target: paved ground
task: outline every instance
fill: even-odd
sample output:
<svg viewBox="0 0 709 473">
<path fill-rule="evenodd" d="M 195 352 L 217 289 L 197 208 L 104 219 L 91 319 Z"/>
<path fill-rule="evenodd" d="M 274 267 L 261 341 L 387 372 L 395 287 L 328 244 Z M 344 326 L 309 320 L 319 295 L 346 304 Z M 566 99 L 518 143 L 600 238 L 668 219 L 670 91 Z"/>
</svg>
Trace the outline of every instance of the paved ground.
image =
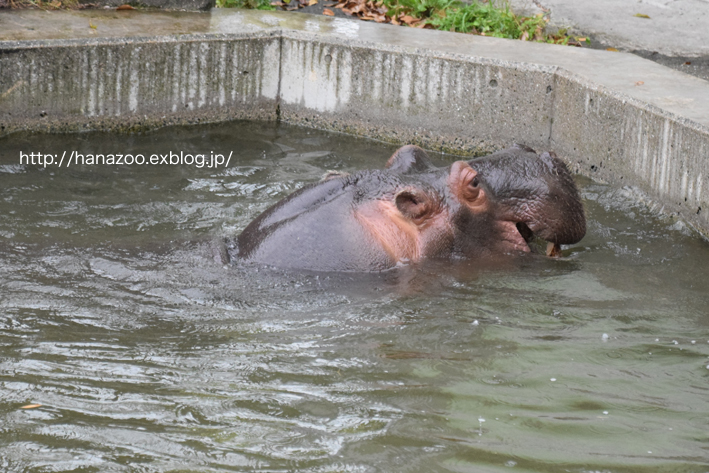
<svg viewBox="0 0 709 473">
<path fill-rule="evenodd" d="M 543 13 L 550 18 L 550 27 L 555 29 L 566 28 L 570 31 L 592 38 L 590 48 L 599 49 L 615 48 L 620 51 L 632 53 L 644 58 L 709 81 L 709 0 L 508 0 L 514 12 L 530 15 Z M 333 2 L 322 0 L 317 4 L 297 11 L 305 13 L 320 14 L 324 8 Z M 339 17 L 348 17 L 341 10 L 330 8 Z"/>
<path fill-rule="evenodd" d="M 589 35 L 592 40 L 591 47 L 599 49 L 610 47 L 633 53 L 672 68 L 709 80 L 709 0 L 510 0 L 513 10 L 520 12 L 549 14 L 550 26 L 556 28 L 565 28 L 583 35 Z"/>
</svg>

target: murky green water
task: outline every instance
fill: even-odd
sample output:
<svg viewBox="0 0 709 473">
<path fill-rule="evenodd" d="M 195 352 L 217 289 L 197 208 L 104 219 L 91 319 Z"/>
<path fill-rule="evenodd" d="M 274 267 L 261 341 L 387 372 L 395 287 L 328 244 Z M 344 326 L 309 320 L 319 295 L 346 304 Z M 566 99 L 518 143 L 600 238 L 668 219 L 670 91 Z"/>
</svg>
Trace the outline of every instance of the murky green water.
<svg viewBox="0 0 709 473">
<path fill-rule="evenodd" d="M 264 208 L 330 169 L 349 171 L 382 166 L 394 147 L 315 131 L 267 125 L 231 124 L 166 130 L 140 136 L 87 135 L 14 137 L 0 142 L 0 471 L 105 471 L 508 472 L 708 472 L 709 461 L 709 245 L 676 223 L 658 218 L 629 192 L 585 181 L 581 183 L 589 220 L 589 235 L 557 261 L 530 255 L 496 268 L 430 268 L 364 276 L 292 274 L 215 264 L 207 241 L 215 235 L 236 234 Z M 19 165 L 19 151 L 62 154 L 74 150 L 87 153 L 234 152 L 228 169 L 187 166 L 76 166 L 65 168 Z"/>
</svg>

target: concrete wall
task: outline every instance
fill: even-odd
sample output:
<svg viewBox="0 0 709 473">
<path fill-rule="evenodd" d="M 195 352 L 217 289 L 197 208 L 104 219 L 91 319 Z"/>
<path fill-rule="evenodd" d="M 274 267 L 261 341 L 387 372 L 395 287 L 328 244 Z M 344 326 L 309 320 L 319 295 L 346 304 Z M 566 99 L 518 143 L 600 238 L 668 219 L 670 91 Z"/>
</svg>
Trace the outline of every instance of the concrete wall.
<svg viewBox="0 0 709 473">
<path fill-rule="evenodd" d="M 663 206 L 666 213 L 677 215 L 699 227 L 705 234 L 709 234 L 709 133 L 706 127 L 647 104 L 621 96 L 610 90 L 596 86 L 566 71 L 558 71 L 556 80 L 555 117 L 549 146 L 570 161 L 575 171 L 620 186 L 633 186 L 642 190 Z"/>
<path fill-rule="evenodd" d="M 69 39 L 0 41 L 0 135 L 23 129 L 61 131 L 96 129 L 127 130 L 176 123 L 241 119 L 274 120 L 344 132 L 462 154 L 481 154 L 518 142 L 540 149 L 553 149 L 578 172 L 619 185 L 632 185 L 709 235 L 709 84 L 634 57 L 633 71 L 641 71 L 648 86 L 638 87 L 628 75 L 628 64 L 617 54 L 546 45 L 526 45 L 516 42 L 379 25 L 359 25 L 350 21 L 289 14 L 237 12 L 213 14 L 205 28 L 204 17 L 197 17 L 200 32 L 146 38 L 144 30 L 122 36 L 114 21 L 115 37 L 84 38 L 86 26 Z M 161 18 L 161 28 L 172 20 Z M 131 25 L 145 17 L 135 16 Z"/>
<path fill-rule="evenodd" d="M 55 131 L 79 131 L 89 129 L 127 130 L 160 126 L 170 123 L 187 123 L 245 118 L 276 120 L 280 39 L 274 36 L 226 39 L 205 36 L 200 38 L 156 38 L 148 39 L 59 41 L 51 43 L 19 42 L 11 48 L 0 48 L 0 130 L 4 133 L 25 129 Z"/>
<path fill-rule="evenodd" d="M 513 139 L 537 147 L 547 147 L 551 133 L 553 68 L 518 64 L 509 68 L 485 61 L 454 60 L 414 53 L 405 53 L 373 45 L 365 48 L 322 41 L 315 41 L 284 36 L 282 59 L 283 78 L 299 77 L 299 80 L 283 80 L 281 91 L 281 119 L 299 124 L 305 121 L 319 128 L 349 131 L 388 141 L 418 144 L 430 149 L 469 154 L 483 154 Z"/>
</svg>

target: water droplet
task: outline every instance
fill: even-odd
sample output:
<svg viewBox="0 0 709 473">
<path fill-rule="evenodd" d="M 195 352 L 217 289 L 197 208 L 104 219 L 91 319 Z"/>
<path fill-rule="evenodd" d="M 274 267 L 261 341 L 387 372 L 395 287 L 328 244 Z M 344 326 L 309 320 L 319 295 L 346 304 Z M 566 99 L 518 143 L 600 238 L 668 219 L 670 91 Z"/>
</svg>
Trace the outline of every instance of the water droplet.
<svg viewBox="0 0 709 473">
<path fill-rule="evenodd" d="M 601 338 L 602 338 L 603 341 L 607 341 L 609 339 L 609 335 L 606 333 L 604 333 Z"/>
<path fill-rule="evenodd" d="M 550 381 L 555 382 L 556 380 L 556 378 L 551 378 Z"/>
<path fill-rule="evenodd" d="M 474 320 L 472 323 L 473 326 L 478 326 L 479 324 L 478 320 Z"/>
<path fill-rule="evenodd" d="M 609 413 L 609 411 L 603 411 L 604 416 L 605 415 L 608 415 Z"/>
</svg>

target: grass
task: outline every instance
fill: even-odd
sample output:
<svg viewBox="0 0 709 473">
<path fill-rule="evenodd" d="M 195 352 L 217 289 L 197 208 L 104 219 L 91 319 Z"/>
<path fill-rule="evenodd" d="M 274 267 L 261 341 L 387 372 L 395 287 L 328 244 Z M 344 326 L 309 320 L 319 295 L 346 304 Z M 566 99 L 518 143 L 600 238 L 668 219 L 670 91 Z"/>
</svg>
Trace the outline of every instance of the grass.
<svg viewBox="0 0 709 473">
<path fill-rule="evenodd" d="M 407 14 L 424 21 L 427 26 L 442 30 L 512 39 L 531 40 L 563 44 L 567 44 L 569 40 L 564 31 L 554 35 L 546 34 L 545 29 L 548 20 L 541 14 L 531 17 L 518 16 L 510 10 L 508 2 L 504 0 L 475 0 L 471 3 L 465 3 L 459 0 L 382 0 L 383 4 L 394 14 Z"/>
<path fill-rule="evenodd" d="M 399 24 L 487 36 L 579 46 L 584 42 L 589 42 L 588 38 L 576 38 L 567 36 L 566 31 L 562 30 L 552 34 L 545 31 L 548 19 L 542 14 L 531 17 L 518 16 L 510 10 L 507 0 L 472 0 L 472 4 L 458 0 L 333 0 L 341 4 L 336 7 L 345 6 L 345 11 L 356 5 L 360 6 L 358 17 L 364 19 L 389 22 Z M 270 0 L 216 0 L 217 7 L 235 7 L 268 10 L 274 10 Z M 372 12 L 373 17 L 368 17 L 367 11 Z M 385 16 L 381 15 L 381 11 L 386 11 Z M 286 4 L 291 2 L 283 0 Z"/>
<path fill-rule="evenodd" d="M 276 8 L 271 5 L 271 0 L 216 0 L 216 6 L 219 8 L 242 8 L 264 10 L 275 10 Z"/>
<path fill-rule="evenodd" d="M 526 32 L 533 35 L 537 28 L 543 29 L 546 25 L 543 16 L 521 19 L 511 12 L 508 5 L 498 6 L 491 2 L 487 3 L 481 3 L 463 4 L 458 1 L 449 1 L 445 8 L 433 11 L 428 22 L 438 29 L 466 33 L 471 33 L 513 39 L 519 39 Z"/>
</svg>

